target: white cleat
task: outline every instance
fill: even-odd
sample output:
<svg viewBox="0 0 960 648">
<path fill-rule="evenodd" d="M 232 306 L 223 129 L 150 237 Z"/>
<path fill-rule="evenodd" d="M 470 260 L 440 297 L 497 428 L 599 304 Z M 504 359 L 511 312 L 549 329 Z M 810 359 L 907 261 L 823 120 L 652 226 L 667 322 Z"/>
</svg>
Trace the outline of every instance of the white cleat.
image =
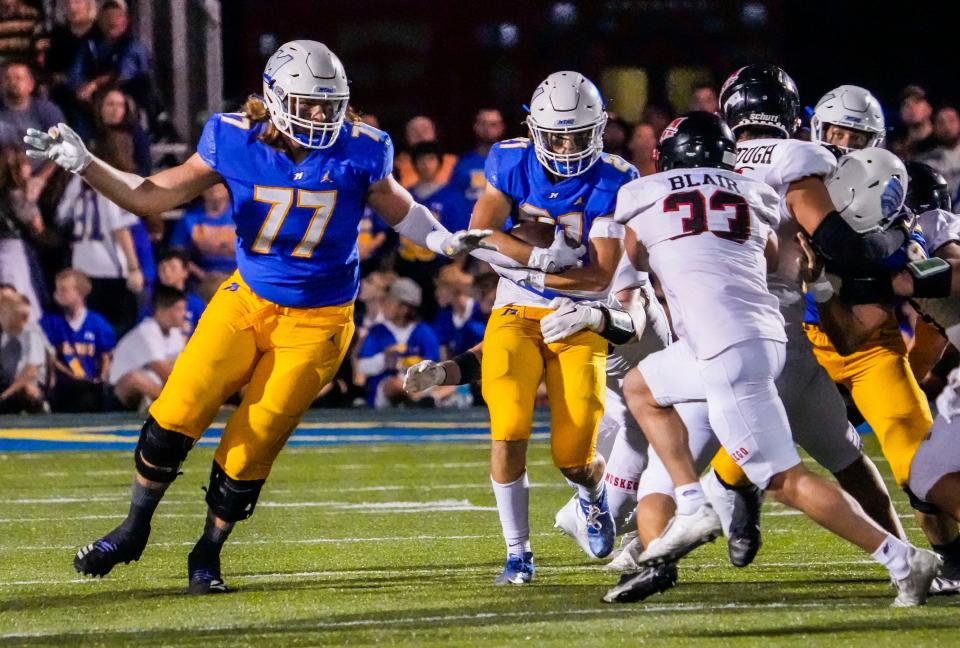
<svg viewBox="0 0 960 648">
<path fill-rule="evenodd" d="M 710 504 L 704 504 L 694 513 L 686 515 L 676 515 L 668 524 L 660 536 L 654 539 L 636 561 L 639 567 L 675 562 L 703 544 L 712 541 L 722 534 L 722 527 L 719 517 Z"/>
<path fill-rule="evenodd" d="M 571 538 L 590 558 L 595 559 L 594 555 L 590 549 L 588 536 L 584 517 L 580 513 L 580 508 L 578 495 L 574 494 L 572 498 L 556 513 L 554 526 L 563 533 Z"/>
<path fill-rule="evenodd" d="M 940 572 L 943 562 L 939 556 L 931 551 L 908 546 L 908 563 L 911 570 L 906 577 L 895 583 L 898 593 L 891 607 L 910 607 L 924 605 L 929 595 L 931 584 Z"/>
<path fill-rule="evenodd" d="M 948 579 L 938 575 L 932 582 L 929 592 L 931 596 L 936 595 L 943 596 L 960 594 L 960 580 Z"/>
<path fill-rule="evenodd" d="M 622 547 L 616 557 L 604 566 L 605 570 L 613 572 L 622 572 L 627 573 L 639 571 L 641 568 L 637 561 L 643 550 L 642 544 L 637 537 L 635 533 L 631 533 L 632 537 L 626 545 Z M 627 540 L 626 534 L 623 539 Z"/>
<path fill-rule="evenodd" d="M 707 499 L 719 517 L 724 535 L 729 537 L 730 527 L 733 519 L 736 501 L 736 493 L 732 490 L 725 487 L 721 484 L 715 472 L 711 468 L 699 481 Z"/>
</svg>

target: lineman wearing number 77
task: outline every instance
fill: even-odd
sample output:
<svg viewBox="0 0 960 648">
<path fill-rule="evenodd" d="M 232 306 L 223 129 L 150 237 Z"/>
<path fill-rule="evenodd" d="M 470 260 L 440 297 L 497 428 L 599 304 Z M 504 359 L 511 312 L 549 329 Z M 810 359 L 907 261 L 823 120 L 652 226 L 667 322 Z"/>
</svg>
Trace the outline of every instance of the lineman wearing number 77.
<svg viewBox="0 0 960 648">
<path fill-rule="evenodd" d="M 306 409 L 335 374 L 353 337 L 353 304 L 358 288 L 357 227 L 366 202 L 401 235 L 440 254 L 455 255 L 480 247 L 489 232 L 474 230 L 451 233 L 391 177 L 393 149 L 389 136 L 348 116 L 349 88 L 340 60 L 320 42 L 301 40 L 284 43 L 268 61 L 263 76 L 263 98 L 251 97 L 240 113 L 213 115 L 205 126 L 195 154 L 182 164 L 147 178 L 117 170 L 91 155 L 70 127 L 60 124 L 56 133 L 27 132 L 30 157 L 51 160 L 75 174 L 123 208 L 140 215 L 157 214 L 192 200 L 208 187 L 223 181 L 230 190 L 237 235 L 238 270 L 219 288 L 143 426 L 134 456 L 136 469 L 129 513 L 121 525 L 77 552 L 73 566 L 84 575 L 105 576 L 117 564 L 138 560 L 147 544 L 153 513 L 186 457 L 226 399 L 247 384 L 243 401 L 227 422 L 213 462 L 207 494 L 208 514 L 203 534 L 188 557 L 188 592 L 202 594 L 228 591 L 221 576 L 220 551 L 234 524 L 250 516 L 275 459 Z"/>
</svg>

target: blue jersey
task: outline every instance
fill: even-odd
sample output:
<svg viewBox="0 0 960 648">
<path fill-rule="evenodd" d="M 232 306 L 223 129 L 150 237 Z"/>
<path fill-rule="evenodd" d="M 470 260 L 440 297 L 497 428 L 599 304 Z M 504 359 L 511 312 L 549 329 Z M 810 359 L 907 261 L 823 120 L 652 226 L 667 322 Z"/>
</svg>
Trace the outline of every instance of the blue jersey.
<svg viewBox="0 0 960 648">
<path fill-rule="evenodd" d="M 67 322 L 64 316 L 59 314 L 45 314 L 41 320 L 41 326 L 49 341 L 56 351 L 57 359 L 69 368 L 75 378 L 90 380 L 99 378 L 102 367 L 102 354 L 112 351 L 116 344 L 115 334 L 112 326 L 99 314 L 88 310 L 86 316 L 79 329 L 75 331 Z"/>
<path fill-rule="evenodd" d="M 366 388 L 369 405 L 374 405 L 378 386 L 382 380 L 388 376 L 397 374 L 423 360 L 440 361 L 439 348 L 436 336 L 430 326 L 423 322 L 417 322 L 405 343 L 398 341 L 397 337 L 386 323 L 375 324 L 369 331 L 359 352 L 359 358 L 370 358 L 379 354 L 393 354 L 399 359 L 396 369 L 390 368 L 376 375 L 367 377 Z"/>
<path fill-rule="evenodd" d="M 426 197 L 419 197 L 414 189 L 413 194 L 418 201 L 426 206 L 447 229 L 452 232 L 468 228 L 471 214 L 471 208 L 458 190 L 452 184 L 448 184 Z"/>
<path fill-rule="evenodd" d="M 452 172 L 449 183 L 464 199 L 470 211 L 486 186 L 485 169 L 486 155 L 482 155 L 475 150 L 460 156 Z"/>
<path fill-rule="evenodd" d="M 352 302 L 357 294 L 359 283 L 357 234 L 369 187 L 392 173 L 393 147 L 388 134 L 363 124 L 344 124 L 333 147 L 311 151 L 298 165 L 286 154 L 257 140 L 267 122 L 252 123 L 240 114 L 215 114 L 206 124 L 197 147 L 199 156 L 219 174 L 230 189 L 232 217 L 236 226 L 238 271 L 257 296 L 286 307 L 318 307 Z"/>
<path fill-rule="evenodd" d="M 481 310 L 479 304 L 474 303 L 472 311 L 466 321 L 459 324 L 455 321 L 452 307 L 445 307 L 440 310 L 433 322 L 433 327 L 440 345 L 447 347 L 450 357 L 458 355 L 468 350 L 483 340 L 487 318 Z"/>
<path fill-rule="evenodd" d="M 885 265 L 892 273 L 902 269 L 911 261 L 906 248 L 913 243 L 919 245 L 922 251 L 924 256 L 928 256 L 927 243 L 925 238 L 919 228 L 915 228 L 911 232 L 910 238 L 906 244 L 885 260 Z M 805 296 L 806 305 L 804 323 L 820 325 L 820 316 L 817 304 L 808 292 Z"/>
<path fill-rule="evenodd" d="M 205 272 L 213 272 L 232 273 L 236 268 L 236 232 L 229 208 L 224 213 L 217 215 L 209 215 L 201 204 L 186 210 L 184 214 L 175 224 L 169 242 L 170 247 L 180 247 L 186 249 L 192 261 Z"/>
<path fill-rule="evenodd" d="M 516 138 L 499 142 L 493 146 L 486 160 L 485 175 L 488 182 L 511 199 L 513 206 L 512 216 L 515 222 L 530 220 L 554 224 L 570 238 L 588 247 L 583 257 L 583 264 L 589 264 L 589 235 L 594 224 L 599 218 L 612 222 L 619 188 L 640 176 L 635 167 L 618 156 L 603 153 L 598 161 L 582 174 L 554 182 L 536 156 L 533 144 L 526 138 Z M 555 295 L 551 291 L 539 292 L 526 289 L 547 298 Z"/>
<path fill-rule="evenodd" d="M 185 291 L 186 301 L 186 326 L 184 332 L 188 337 L 194 332 L 205 309 L 207 304 L 201 297 L 192 291 Z M 152 289 L 145 291 L 144 304 L 138 315 L 138 323 L 149 317 L 153 317 L 152 296 Z"/>
</svg>

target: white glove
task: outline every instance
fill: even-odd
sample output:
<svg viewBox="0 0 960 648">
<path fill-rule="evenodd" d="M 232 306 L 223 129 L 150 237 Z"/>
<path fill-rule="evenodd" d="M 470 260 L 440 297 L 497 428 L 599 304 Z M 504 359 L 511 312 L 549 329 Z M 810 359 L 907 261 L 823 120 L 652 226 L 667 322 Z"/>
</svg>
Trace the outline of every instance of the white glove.
<svg viewBox="0 0 960 648">
<path fill-rule="evenodd" d="M 586 304 L 578 304 L 567 298 L 556 298 L 551 302 L 550 307 L 557 309 L 540 320 L 540 327 L 545 343 L 557 342 L 582 330 L 589 329 L 596 331 L 602 330 L 604 323 L 603 313 L 599 308 Z"/>
<path fill-rule="evenodd" d="M 486 229 L 470 229 L 468 230 L 460 230 L 451 234 L 442 230 L 435 230 L 426 236 L 426 245 L 432 251 L 449 257 L 481 248 L 495 251 L 497 247 L 483 240 L 492 234 L 492 230 Z"/>
<path fill-rule="evenodd" d="M 50 160 L 59 166 L 73 173 L 81 173 L 92 163 L 93 157 L 78 134 L 64 123 L 59 123 L 56 127 L 52 128 L 46 133 L 32 128 L 28 129 L 23 139 L 24 143 L 28 146 L 26 153 L 29 158 Z"/>
<path fill-rule="evenodd" d="M 545 272 L 526 268 L 509 268 L 497 265 L 491 265 L 492 269 L 500 276 L 513 281 L 521 286 L 532 288 L 538 291 L 544 291 Z"/>
<path fill-rule="evenodd" d="M 558 273 L 568 268 L 578 266 L 582 255 L 586 252 L 586 247 L 582 245 L 574 249 L 567 245 L 566 238 L 562 233 L 558 233 L 549 248 L 534 247 L 531 252 L 527 263 L 528 267 L 551 273 Z"/>
<path fill-rule="evenodd" d="M 404 376 L 403 385 L 404 392 L 415 393 L 423 391 L 434 386 L 442 385 L 446 378 L 446 371 L 440 364 L 430 360 L 424 360 L 408 368 Z"/>
</svg>

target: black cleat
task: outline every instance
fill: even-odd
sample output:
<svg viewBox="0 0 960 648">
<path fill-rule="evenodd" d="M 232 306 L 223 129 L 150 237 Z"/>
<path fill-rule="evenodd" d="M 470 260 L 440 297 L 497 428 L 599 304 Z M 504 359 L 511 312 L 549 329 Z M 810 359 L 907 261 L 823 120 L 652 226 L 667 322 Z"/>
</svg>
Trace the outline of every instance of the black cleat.
<svg viewBox="0 0 960 648">
<path fill-rule="evenodd" d="M 146 546 L 150 531 L 149 526 L 141 532 L 131 532 L 118 527 L 100 539 L 79 549 L 74 559 L 74 566 L 77 572 L 88 576 L 99 577 L 105 576 L 118 564 L 139 560 Z"/>
<path fill-rule="evenodd" d="M 728 551 L 729 559 L 732 565 L 739 568 L 745 567 L 751 564 L 762 546 L 760 515 L 763 499 L 763 491 L 752 485 L 747 488 L 739 488 L 734 491 L 736 495 L 733 516 L 730 527 L 728 541 Z"/>
<path fill-rule="evenodd" d="M 200 595 L 226 593 L 231 591 L 224 582 L 221 576 L 219 555 L 206 555 L 195 548 L 188 556 L 188 582 L 187 594 Z"/>
<path fill-rule="evenodd" d="M 668 563 L 660 565 L 642 568 L 639 572 L 630 572 L 622 574 L 617 585 L 612 588 L 603 596 L 602 600 L 607 603 L 626 603 L 643 601 L 654 594 L 662 593 L 672 588 L 677 584 L 678 576 L 676 563 Z"/>
</svg>

